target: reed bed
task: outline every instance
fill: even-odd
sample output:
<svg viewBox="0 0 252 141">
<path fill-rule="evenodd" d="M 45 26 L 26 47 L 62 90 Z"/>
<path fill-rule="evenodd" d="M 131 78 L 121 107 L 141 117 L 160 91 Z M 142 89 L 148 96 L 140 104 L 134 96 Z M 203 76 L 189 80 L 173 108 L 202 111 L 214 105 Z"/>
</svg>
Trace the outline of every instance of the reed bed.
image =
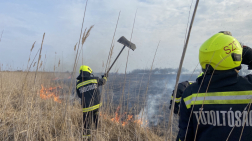
<svg viewBox="0 0 252 141">
<path fill-rule="evenodd" d="M 0 140 L 13 140 L 17 141 L 24 140 L 37 140 L 41 141 L 52 140 L 82 140 L 82 109 L 78 99 L 68 100 L 63 98 L 59 104 L 59 102 L 55 102 L 53 98 L 44 99 L 40 97 L 41 84 L 45 87 L 52 87 L 59 86 L 63 89 L 67 89 L 70 87 L 51 80 L 55 77 L 54 73 L 44 72 L 29 72 L 28 76 L 26 72 L 1 72 L 1 73 L 0 106 Z M 138 124 L 130 121 L 123 127 L 121 123 L 114 122 L 110 119 L 114 117 L 114 115 L 105 111 L 112 111 L 104 109 L 101 112 L 99 127 L 97 130 L 92 130 L 92 139 L 100 141 L 137 140 L 146 140 L 153 141 L 164 140 L 163 136 L 158 135 L 154 130 L 147 127 L 142 127 Z M 36 76 L 36 81 L 34 85 L 35 74 Z M 68 93 L 64 93 L 64 95 L 68 95 Z"/>
</svg>

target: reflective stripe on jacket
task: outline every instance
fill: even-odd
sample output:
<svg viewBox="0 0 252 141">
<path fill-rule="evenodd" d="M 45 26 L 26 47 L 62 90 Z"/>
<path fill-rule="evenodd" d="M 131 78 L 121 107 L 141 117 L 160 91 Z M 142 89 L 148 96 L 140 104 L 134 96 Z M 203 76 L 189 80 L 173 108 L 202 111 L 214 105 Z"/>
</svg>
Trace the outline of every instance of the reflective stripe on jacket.
<svg viewBox="0 0 252 141">
<path fill-rule="evenodd" d="M 98 104 L 87 108 L 83 108 L 83 112 L 87 112 L 95 110 L 99 108 L 102 104 Z"/>
<path fill-rule="evenodd" d="M 252 96 L 252 91 L 230 91 L 228 92 L 218 92 L 200 93 L 194 93 L 191 95 L 185 98 L 184 99 L 187 109 L 191 108 L 192 105 L 212 104 L 245 104 L 250 103 Z"/>
<path fill-rule="evenodd" d="M 80 83 L 77 85 L 77 89 L 81 87 L 82 86 L 92 83 L 97 83 L 97 80 L 96 79 L 92 79 L 90 80 L 84 81 Z"/>
</svg>

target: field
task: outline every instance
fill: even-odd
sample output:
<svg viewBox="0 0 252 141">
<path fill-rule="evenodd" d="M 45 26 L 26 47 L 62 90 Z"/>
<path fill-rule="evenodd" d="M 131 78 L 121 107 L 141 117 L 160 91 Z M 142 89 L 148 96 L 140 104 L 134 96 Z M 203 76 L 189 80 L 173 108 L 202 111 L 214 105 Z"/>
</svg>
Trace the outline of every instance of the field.
<svg viewBox="0 0 252 141">
<path fill-rule="evenodd" d="M 54 73 L 38 72 L 39 73 L 31 72 L 0 72 L 0 98 L 0 140 L 11 141 L 13 140 L 18 141 L 22 140 L 57 141 L 82 140 L 82 110 L 78 100 L 74 98 L 71 100 L 71 91 L 68 90 L 73 89 L 68 85 L 51 80 L 56 77 Z M 134 119 L 124 119 L 117 121 L 112 119 L 117 117 L 114 110 L 118 107 L 113 107 L 113 103 L 111 107 L 105 106 L 101 108 L 100 115 L 99 128 L 96 130 L 92 130 L 92 139 L 96 141 L 102 141 L 137 140 L 141 141 L 164 140 L 166 131 L 161 128 L 150 128 L 141 126 L 143 121 L 138 122 Z M 43 92 L 48 90 L 49 94 L 53 93 L 53 97 L 46 93 L 47 97 L 43 97 Z M 62 73 L 60 77 L 65 78 L 68 74 Z M 125 125 L 121 124 L 126 121 Z M 57 98 L 62 96 L 65 98 Z"/>
</svg>

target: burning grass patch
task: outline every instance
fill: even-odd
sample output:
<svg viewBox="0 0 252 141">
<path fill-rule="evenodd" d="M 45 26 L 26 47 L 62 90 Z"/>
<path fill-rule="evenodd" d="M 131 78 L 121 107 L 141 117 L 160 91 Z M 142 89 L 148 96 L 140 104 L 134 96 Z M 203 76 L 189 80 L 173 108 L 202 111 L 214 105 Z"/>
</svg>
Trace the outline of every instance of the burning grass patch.
<svg viewBox="0 0 252 141">
<path fill-rule="evenodd" d="M 56 140 L 66 141 L 73 140 L 82 140 L 82 109 L 78 100 L 63 100 L 56 98 L 62 94 L 67 95 L 71 94 L 61 90 L 66 88 L 66 86 L 60 83 L 54 84 L 50 78 L 54 78 L 53 73 L 48 73 L 42 72 L 37 73 L 37 79 L 34 84 L 35 73 L 30 72 L 25 82 L 25 72 L 1 72 L 2 86 L 0 90 L 0 140 L 39 140 L 37 141 Z M 105 111 L 110 111 L 106 109 L 101 109 L 100 113 L 101 113 L 98 130 L 92 130 L 92 139 L 98 141 L 109 141 L 128 140 L 132 141 L 137 140 L 155 141 L 164 140 L 164 136 L 159 136 L 150 129 L 146 127 L 142 127 L 140 122 L 134 116 L 129 114 L 130 113 L 122 112 L 124 113 L 121 117 L 119 113 L 120 108 L 118 107 L 114 115 L 102 112 Z M 45 95 L 47 98 L 41 97 L 41 94 Z"/>
</svg>

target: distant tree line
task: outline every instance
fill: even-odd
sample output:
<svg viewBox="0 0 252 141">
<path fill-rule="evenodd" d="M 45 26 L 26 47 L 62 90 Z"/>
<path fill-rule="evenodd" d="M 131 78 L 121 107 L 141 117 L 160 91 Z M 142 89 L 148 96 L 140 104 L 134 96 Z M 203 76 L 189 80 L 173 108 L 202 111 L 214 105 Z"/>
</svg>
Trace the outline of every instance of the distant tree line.
<svg viewBox="0 0 252 141">
<path fill-rule="evenodd" d="M 156 68 L 152 70 L 150 69 L 136 69 L 130 72 L 130 74 L 137 74 L 146 73 L 150 74 L 148 73 L 157 74 L 170 74 L 177 73 L 178 69 L 179 68 Z M 182 73 L 188 72 L 188 70 L 184 68 L 182 68 Z"/>
</svg>

